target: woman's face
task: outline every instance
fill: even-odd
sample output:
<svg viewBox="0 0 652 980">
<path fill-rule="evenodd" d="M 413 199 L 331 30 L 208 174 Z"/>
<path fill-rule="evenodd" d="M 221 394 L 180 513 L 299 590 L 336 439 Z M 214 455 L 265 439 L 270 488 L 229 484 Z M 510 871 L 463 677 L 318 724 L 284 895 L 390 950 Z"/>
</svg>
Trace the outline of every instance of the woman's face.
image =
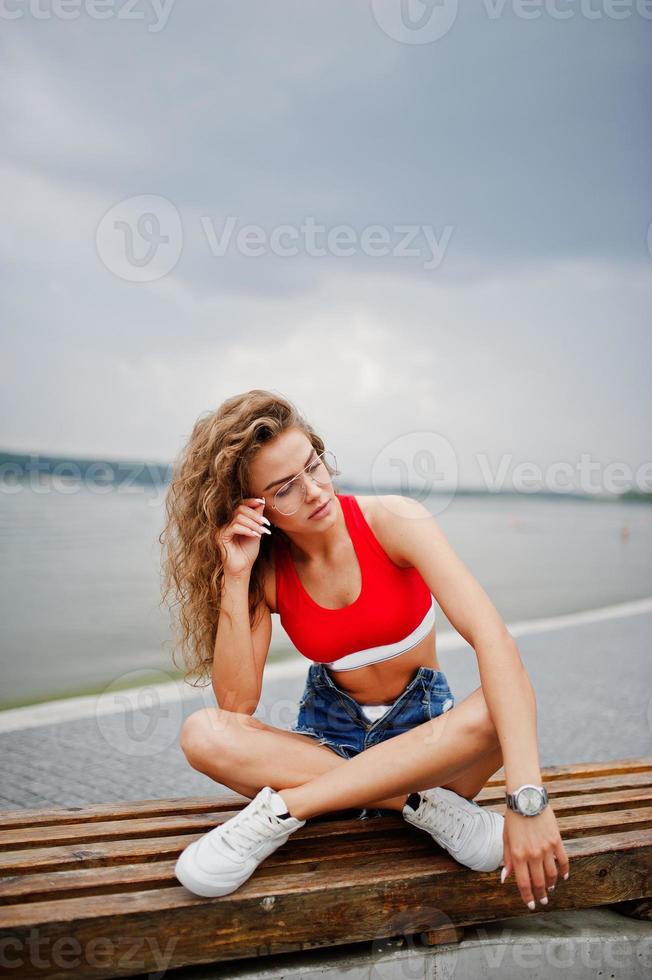
<svg viewBox="0 0 652 980">
<path fill-rule="evenodd" d="M 283 433 L 262 447 L 255 456 L 250 469 L 251 496 L 265 498 L 264 514 L 274 524 L 286 531 L 294 531 L 328 525 L 335 519 L 335 510 L 332 504 L 318 520 L 311 518 L 311 514 L 326 501 L 334 499 L 334 489 L 331 482 L 323 485 L 310 478 L 306 469 L 318 454 L 305 433 L 297 429 L 291 429 Z M 296 483 L 300 490 L 302 483 L 305 487 L 305 496 L 294 513 L 287 515 L 272 506 L 276 492 L 300 474 Z M 283 502 L 279 497 L 277 504 L 282 506 Z"/>
</svg>

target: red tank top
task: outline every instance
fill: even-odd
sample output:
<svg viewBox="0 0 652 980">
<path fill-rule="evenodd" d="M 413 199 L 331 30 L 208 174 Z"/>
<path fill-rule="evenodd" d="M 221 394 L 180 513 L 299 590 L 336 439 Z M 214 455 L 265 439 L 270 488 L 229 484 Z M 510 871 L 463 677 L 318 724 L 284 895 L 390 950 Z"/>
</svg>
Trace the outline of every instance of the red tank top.
<svg viewBox="0 0 652 980">
<path fill-rule="evenodd" d="M 355 496 L 336 493 L 360 567 L 362 584 L 358 598 L 346 607 L 335 609 L 324 608 L 313 600 L 302 585 L 286 542 L 279 538 L 275 554 L 275 573 L 277 608 L 282 625 L 300 653 L 312 661 L 329 664 L 346 657 L 347 669 L 398 655 L 414 643 L 431 628 L 434 621 L 434 600 L 429 589 L 416 567 L 402 568 L 390 559 L 367 523 Z"/>
</svg>

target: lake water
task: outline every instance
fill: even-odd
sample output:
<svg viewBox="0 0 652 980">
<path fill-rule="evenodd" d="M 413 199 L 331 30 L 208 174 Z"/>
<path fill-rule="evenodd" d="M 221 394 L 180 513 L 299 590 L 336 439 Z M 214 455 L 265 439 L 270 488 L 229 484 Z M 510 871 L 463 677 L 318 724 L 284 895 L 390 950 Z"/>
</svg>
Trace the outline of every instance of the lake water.
<svg viewBox="0 0 652 980">
<path fill-rule="evenodd" d="M 158 538 L 163 522 L 163 489 L 97 493 L 78 487 L 66 493 L 24 486 L 14 493 L 0 493 L 0 595 L 2 622 L 2 683 L 0 707 L 99 690 L 108 685 L 139 683 L 146 669 L 157 682 L 176 675 L 170 656 L 169 612 L 160 605 L 160 549 Z M 486 591 L 507 623 L 584 610 L 652 595 L 652 507 L 643 503 L 500 496 L 455 498 L 437 518 L 453 547 Z M 275 615 L 270 662 L 298 656 Z M 438 630 L 441 635 L 452 627 L 438 609 Z"/>
</svg>

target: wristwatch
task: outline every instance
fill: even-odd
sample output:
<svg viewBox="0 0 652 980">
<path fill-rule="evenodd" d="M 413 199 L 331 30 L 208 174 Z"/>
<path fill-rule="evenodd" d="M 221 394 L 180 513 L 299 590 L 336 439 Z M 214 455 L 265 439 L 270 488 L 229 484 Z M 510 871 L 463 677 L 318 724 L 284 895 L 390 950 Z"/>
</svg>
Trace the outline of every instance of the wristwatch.
<svg viewBox="0 0 652 980">
<path fill-rule="evenodd" d="M 518 788 L 512 793 L 506 793 L 505 796 L 507 807 L 525 816 L 534 816 L 540 813 L 548 803 L 548 794 L 545 786 L 538 786 L 530 784 L 524 784 Z"/>
</svg>

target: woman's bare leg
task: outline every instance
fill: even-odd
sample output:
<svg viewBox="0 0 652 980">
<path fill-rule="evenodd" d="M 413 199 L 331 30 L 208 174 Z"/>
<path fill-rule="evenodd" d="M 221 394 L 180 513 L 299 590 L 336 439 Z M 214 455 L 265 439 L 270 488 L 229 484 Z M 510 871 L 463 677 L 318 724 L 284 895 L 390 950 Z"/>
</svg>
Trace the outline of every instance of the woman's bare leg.
<svg viewBox="0 0 652 980">
<path fill-rule="evenodd" d="M 185 721 L 181 737 L 181 746 L 192 767 L 251 800 L 265 784 L 274 788 L 298 786 L 345 763 L 346 759 L 311 736 L 276 728 L 250 716 L 213 708 L 198 710 Z M 405 802 L 407 793 L 396 797 L 372 802 L 362 806 L 401 810 Z"/>
<path fill-rule="evenodd" d="M 264 784 L 282 791 L 285 801 L 291 789 L 304 786 L 319 777 L 351 763 L 309 736 L 275 728 L 249 716 L 208 707 L 194 713 L 185 723 L 181 739 L 182 748 L 193 767 L 245 797 L 253 798 Z M 487 722 L 486 704 L 479 689 L 442 717 L 364 751 L 359 757 L 367 761 L 377 749 L 421 731 L 420 738 L 433 746 L 442 740 L 443 732 L 428 727 L 452 717 L 455 722 L 452 739 L 458 737 L 460 727 L 476 728 L 475 749 L 468 747 L 472 755 L 459 763 L 460 754 L 448 761 L 448 776 L 443 781 L 431 778 L 427 786 L 442 785 L 471 800 L 503 762 L 492 724 Z M 334 800 L 322 812 L 359 806 L 401 810 L 409 793 L 426 787 L 421 778 L 418 785 L 410 783 L 400 794 L 361 800 L 353 804 Z M 452 740 L 449 736 L 438 748 L 446 750 Z M 440 751 L 436 750 L 432 757 L 440 759 Z M 455 717 L 466 704 L 461 718 Z"/>
</svg>

